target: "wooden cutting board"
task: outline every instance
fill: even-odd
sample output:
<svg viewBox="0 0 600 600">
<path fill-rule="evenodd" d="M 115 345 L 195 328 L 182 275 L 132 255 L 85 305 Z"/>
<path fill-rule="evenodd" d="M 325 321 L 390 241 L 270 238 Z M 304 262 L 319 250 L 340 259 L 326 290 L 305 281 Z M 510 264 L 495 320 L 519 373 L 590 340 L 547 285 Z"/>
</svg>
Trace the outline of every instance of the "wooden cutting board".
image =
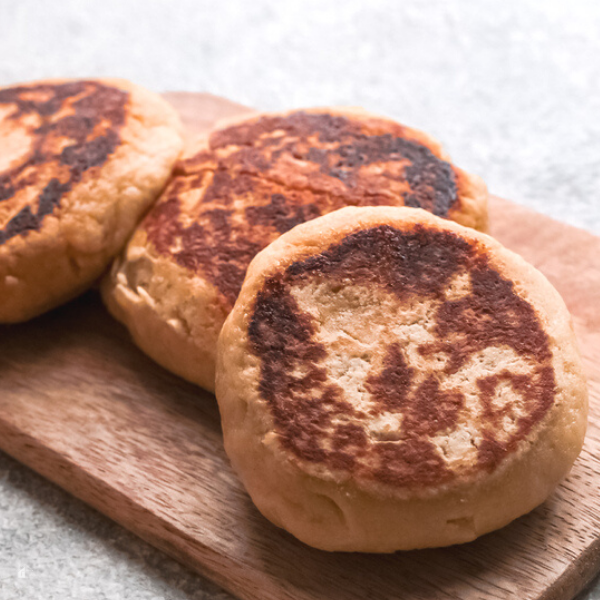
<svg viewBox="0 0 600 600">
<path fill-rule="evenodd" d="M 567 479 L 543 506 L 507 527 L 466 545 L 442 549 L 399 553 L 392 555 L 330 554 L 308 548 L 266 521 L 254 508 L 230 468 L 223 450 L 218 413 L 214 397 L 162 370 L 133 346 L 126 331 L 108 316 L 94 291 L 48 315 L 22 325 L 0 327 L 0 448 L 161 549 L 245 599 L 334 600 L 480 598 L 571 599 L 600 569 L 600 239 L 495 197 L 491 204 L 492 234 L 543 271 L 562 294 L 572 312 L 590 380 L 591 402 L 590 426 L 584 450 Z M 225 100 L 203 94 L 167 94 L 180 110 L 190 130 L 200 134 L 218 118 L 249 110 Z"/>
</svg>

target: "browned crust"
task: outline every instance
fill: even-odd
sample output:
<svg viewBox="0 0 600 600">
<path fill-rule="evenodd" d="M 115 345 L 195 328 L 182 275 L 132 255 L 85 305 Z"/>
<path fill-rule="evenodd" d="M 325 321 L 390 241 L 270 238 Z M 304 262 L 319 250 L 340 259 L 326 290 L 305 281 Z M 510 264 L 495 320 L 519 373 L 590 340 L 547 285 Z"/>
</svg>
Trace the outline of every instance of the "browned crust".
<svg viewBox="0 0 600 600">
<path fill-rule="evenodd" d="M 4 137 L 0 153 L 0 321 L 9 323 L 27 320 L 72 298 L 90 286 L 102 273 L 130 235 L 142 216 L 164 187 L 183 146 L 180 120 L 175 110 L 158 95 L 125 80 L 104 79 L 100 80 L 53 80 L 21 84 L 0 91 L 0 128 Z"/>
<path fill-rule="evenodd" d="M 196 154 L 180 162 L 164 195 L 144 222 L 149 242 L 161 255 L 170 256 L 178 265 L 202 275 L 217 288 L 224 306 L 230 309 L 237 296 L 249 262 L 256 253 L 277 237 L 298 224 L 345 206 L 402 205 L 424 208 L 439 216 L 465 220 L 476 227 L 485 227 L 485 202 L 487 195 L 483 186 L 449 163 L 438 144 L 426 135 L 388 120 L 360 113 L 343 113 L 332 111 L 298 111 L 280 115 L 264 115 L 215 131 Z M 471 204 L 477 204 L 478 218 L 470 216 Z"/>
<path fill-rule="evenodd" d="M 261 514 L 305 542 L 325 550 L 388 552 L 461 543 L 503 526 L 542 503 L 568 471 L 581 449 L 586 428 L 587 386 L 569 315 L 562 299 L 539 271 L 489 237 L 415 209 L 386 207 L 346 208 L 299 226 L 279 238 L 254 258 L 236 304 L 219 336 L 216 385 L 226 451 Z M 457 319 L 468 306 L 467 298 L 485 300 L 485 288 L 474 294 L 465 276 L 453 276 L 443 297 L 431 300 L 436 285 L 426 285 L 430 277 L 419 278 L 401 302 L 393 289 L 404 290 L 393 282 L 415 283 L 410 269 L 403 268 L 395 275 L 386 267 L 383 284 L 343 286 L 334 277 L 348 276 L 348 271 L 320 258 L 359 232 L 389 226 L 407 234 L 421 226 L 456 236 L 466 244 L 467 252 L 458 252 L 459 244 L 432 262 L 452 270 L 461 265 L 496 278 L 500 300 L 500 315 L 512 317 L 511 304 L 520 310 L 516 320 L 507 319 L 510 347 L 483 352 L 441 385 L 441 403 L 422 406 L 422 400 L 436 394 L 436 389 L 415 393 L 433 372 L 441 375 L 468 355 L 460 333 L 468 333 L 470 314 L 463 324 L 449 323 L 439 307 L 448 299 Z M 402 419 L 373 418 L 369 423 L 367 442 L 378 439 L 384 450 L 365 461 L 360 432 L 340 431 L 336 449 L 328 437 L 324 450 L 344 450 L 355 464 L 352 471 L 339 460 L 337 464 L 306 461 L 283 445 L 271 404 L 261 388 L 264 358 L 251 348 L 255 342 L 268 346 L 269 319 L 276 322 L 276 314 L 260 320 L 263 331 L 253 342 L 249 335 L 260 293 L 268 297 L 270 284 L 287 293 L 288 268 L 306 278 L 290 289 L 295 308 L 285 293 L 278 310 L 291 309 L 289 330 L 290 345 L 311 358 L 289 374 L 278 373 L 273 356 L 273 391 L 290 376 L 320 381 L 318 370 L 325 365 L 328 381 L 320 382 L 313 397 L 326 400 L 324 420 L 349 401 L 357 412 L 400 410 L 410 420 L 413 436 L 402 436 Z M 526 399 L 532 426 L 528 434 L 500 460 L 485 449 L 486 429 L 493 437 L 505 416 L 503 405 L 523 405 L 523 397 L 535 391 L 540 396 Z M 411 469 L 414 480 L 406 476 L 406 461 L 428 458 L 414 442 L 415 455 L 394 456 L 390 442 L 414 437 L 426 443 L 434 439 L 442 458 L 450 457 L 452 469 L 464 469 L 463 474 L 423 485 L 436 468 Z M 418 345 L 439 343 L 433 333 L 449 327 L 448 352 L 440 351 L 430 358 L 418 354 Z M 539 351 L 543 367 L 549 350 L 554 381 L 551 406 L 547 408 L 546 374 L 535 370 L 532 357 Z M 527 324 L 530 308 L 534 313 L 532 333 L 539 329 L 546 335 L 520 341 L 515 323 Z M 462 444 L 443 432 L 458 417 L 464 427 L 481 422 L 482 429 L 463 429 Z M 466 337 L 478 344 L 491 329 L 474 318 L 474 335 Z M 504 391 L 490 405 L 484 401 L 495 382 L 489 376 L 497 376 Z M 305 268 L 311 262 L 327 264 L 331 275 L 317 275 Z M 388 451 L 392 464 L 383 478 L 378 473 Z M 465 414 L 461 397 L 452 391 L 464 392 L 472 411 Z M 414 317 L 427 320 L 427 328 L 413 328 Z M 520 414 L 505 430 L 512 436 Z M 344 425 L 345 414 L 335 415 L 334 424 Z M 348 349 L 360 362 L 347 363 Z M 351 423 L 362 429 L 366 420 L 358 418 Z M 337 383 L 345 393 L 325 389 Z M 382 252 L 381 265 L 394 263 Z M 523 374 L 533 376 L 525 391 Z M 282 338 L 272 336 L 272 350 Z M 375 308 L 363 308 L 370 298 Z M 315 436 L 317 449 L 324 438 Z M 293 344 L 297 335 L 303 344 Z"/>
<path fill-rule="evenodd" d="M 348 473 L 355 477 L 401 487 L 438 486 L 459 477 L 467 478 L 482 470 L 493 472 L 541 422 L 554 403 L 555 381 L 547 336 L 532 306 L 519 296 L 512 283 L 490 265 L 484 248 L 453 233 L 414 223 L 403 229 L 385 225 L 354 232 L 320 253 L 290 264 L 285 271 L 267 279 L 257 295 L 248 325 L 249 348 L 261 360 L 259 390 L 270 409 L 280 444 L 299 460 Z M 472 356 L 490 346 L 507 346 L 534 366 L 531 375 L 517 375 L 507 371 L 490 376 L 482 376 L 475 382 L 483 409 L 480 424 L 482 439 L 477 449 L 477 460 L 467 472 L 456 473 L 444 462 L 430 439 L 437 434 L 452 434 L 465 404 L 464 394 L 457 390 L 442 390 L 436 375 L 431 375 L 415 387 L 415 375 L 400 345 L 393 343 L 387 348 L 381 371 L 370 372 L 366 383 L 374 407 L 367 413 L 356 409 L 345 398 L 344 389 L 328 379 L 323 363 L 329 350 L 314 339 L 316 325 L 312 316 L 300 311 L 289 290 L 316 281 L 332 280 L 336 285 L 362 285 L 392 293 L 402 301 L 441 299 L 452 276 L 468 273 L 472 291 L 462 298 L 442 301 L 435 314 L 435 336 L 438 341 L 418 347 L 420 354 L 440 353 L 449 355 L 445 375 L 456 373 Z M 395 441 L 369 440 L 364 423 L 384 411 L 402 415 L 404 438 Z M 508 382 L 524 399 L 524 413 L 513 415 L 510 406 L 494 408 L 492 399 L 500 382 Z M 499 439 L 502 418 L 508 414 L 518 425 L 509 439 Z"/>
<path fill-rule="evenodd" d="M 17 236 L 26 236 L 31 231 L 40 231 L 45 217 L 54 213 L 60 206 L 63 199 L 90 169 L 102 166 L 121 143 L 120 131 L 124 124 L 129 100 L 129 92 L 95 81 L 72 81 L 60 83 L 45 83 L 0 89 L 0 106 L 10 110 L 1 127 L 6 133 L 12 130 L 21 130 L 30 138 L 30 151 L 17 163 L 13 162 L 8 170 L 0 174 L 0 201 L 2 208 L 0 215 L 0 246 Z"/>
</svg>

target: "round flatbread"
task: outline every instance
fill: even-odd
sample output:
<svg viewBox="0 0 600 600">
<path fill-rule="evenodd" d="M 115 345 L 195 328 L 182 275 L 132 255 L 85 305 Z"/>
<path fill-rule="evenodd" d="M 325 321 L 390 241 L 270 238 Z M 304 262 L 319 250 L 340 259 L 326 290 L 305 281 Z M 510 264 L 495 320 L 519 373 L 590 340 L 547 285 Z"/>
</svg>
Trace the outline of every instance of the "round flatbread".
<svg viewBox="0 0 600 600">
<path fill-rule="evenodd" d="M 540 272 L 487 236 L 413 208 L 347 208 L 299 226 L 281 237 L 253 259 L 240 294 L 219 338 L 216 387 L 226 451 L 257 507 L 267 518 L 308 544 L 326 550 L 382 552 L 449 545 L 468 541 L 506 524 L 542 503 L 570 468 L 582 446 L 586 426 L 587 388 L 569 314 L 561 298 Z"/>
<path fill-rule="evenodd" d="M 216 345 L 220 329 L 237 296 L 250 261 L 262 248 L 296 225 L 348 205 L 405 205 L 424 208 L 432 213 L 483 230 L 487 223 L 487 190 L 481 180 L 450 164 L 439 144 L 428 135 L 360 110 L 330 108 L 255 116 L 244 121 L 222 125 L 185 155 L 160 200 L 137 230 L 124 255 L 115 264 L 103 294 L 111 313 L 127 325 L 138 345 L 163 366 L 193 382 L 213 391 Z"/>
<path fill-rule="evenodd" d="M 183 143 L 179 118 L 173 108 L 157 95 L 123 80 L 61 80 L 36 82 L 0 89 L 0 271 L 0 322 L 17 322 L 31 318 L 73 297 L 88 287 L 100 276 L 116 253 L 120 251 L 145 211 L 161 192 L 181 151 Z"/>
</svg>

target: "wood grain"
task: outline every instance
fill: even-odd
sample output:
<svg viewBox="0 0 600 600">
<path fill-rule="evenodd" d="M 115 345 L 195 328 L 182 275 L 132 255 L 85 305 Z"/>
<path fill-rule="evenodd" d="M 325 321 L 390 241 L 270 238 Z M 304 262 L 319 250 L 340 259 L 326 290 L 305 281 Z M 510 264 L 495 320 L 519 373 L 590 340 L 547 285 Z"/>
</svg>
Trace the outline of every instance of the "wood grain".
<svg viewBox="0 0 600 600">
<path fill-rule="evenodd" d="M 495 197 L 491 204 L 493 235 L 541 269 L 561 292 L 573 314 L 590 381 L 591 419 L 585 450 L 567 479 L 543 506 L 505 528 L 466 545 L 443 549 L 398 553 L 390 556 L 329 554 L 306 547 L 262 518 L 252 505 L 229 466 L 222 447 L 218 411 L 213 397 L 159 368 L 133 346 L 126 331 L 108 316 L 94 292 L 28 324 L 0 327 L 0 448 L 153 544 L 245 599 L 329 600 L 486 598 L 571 599 L 600 569 L 600 311 L 600 239 Z M 168 94 L 195 133 L 201 133 L 217 119 L 248 110 L 216 97 L 198 94 Z"/>
</svg>

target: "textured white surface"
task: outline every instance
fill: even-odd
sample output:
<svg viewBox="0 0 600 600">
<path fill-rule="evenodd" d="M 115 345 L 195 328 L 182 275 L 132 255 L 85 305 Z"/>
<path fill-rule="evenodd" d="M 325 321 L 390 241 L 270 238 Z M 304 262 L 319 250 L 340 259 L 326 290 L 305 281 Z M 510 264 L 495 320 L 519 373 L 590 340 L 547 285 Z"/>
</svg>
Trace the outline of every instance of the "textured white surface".
<svg viewBox="0 0 600 600">
<path fill-rule="evenodd" d="M 126 77 L 155 90 L 209 91 L 257 107 L 268 109 L 335 104 L 359 105 L 424 129 L 443 141 L 457 164 L 484 177 L 492 191 L 600 235 L 600 4 L 594 0 L 381 0 L 336 2 L 323 0 L 202 0 L 120 0 L 84 1 L 0 0 L 0 86 L 42 77 L 111 75 Z M 229 597 L 4 455 L 0 455 L 0 599 L 196 599 Z M 600 584 L 583 597 L 600 600 Z"/>
</svg>

